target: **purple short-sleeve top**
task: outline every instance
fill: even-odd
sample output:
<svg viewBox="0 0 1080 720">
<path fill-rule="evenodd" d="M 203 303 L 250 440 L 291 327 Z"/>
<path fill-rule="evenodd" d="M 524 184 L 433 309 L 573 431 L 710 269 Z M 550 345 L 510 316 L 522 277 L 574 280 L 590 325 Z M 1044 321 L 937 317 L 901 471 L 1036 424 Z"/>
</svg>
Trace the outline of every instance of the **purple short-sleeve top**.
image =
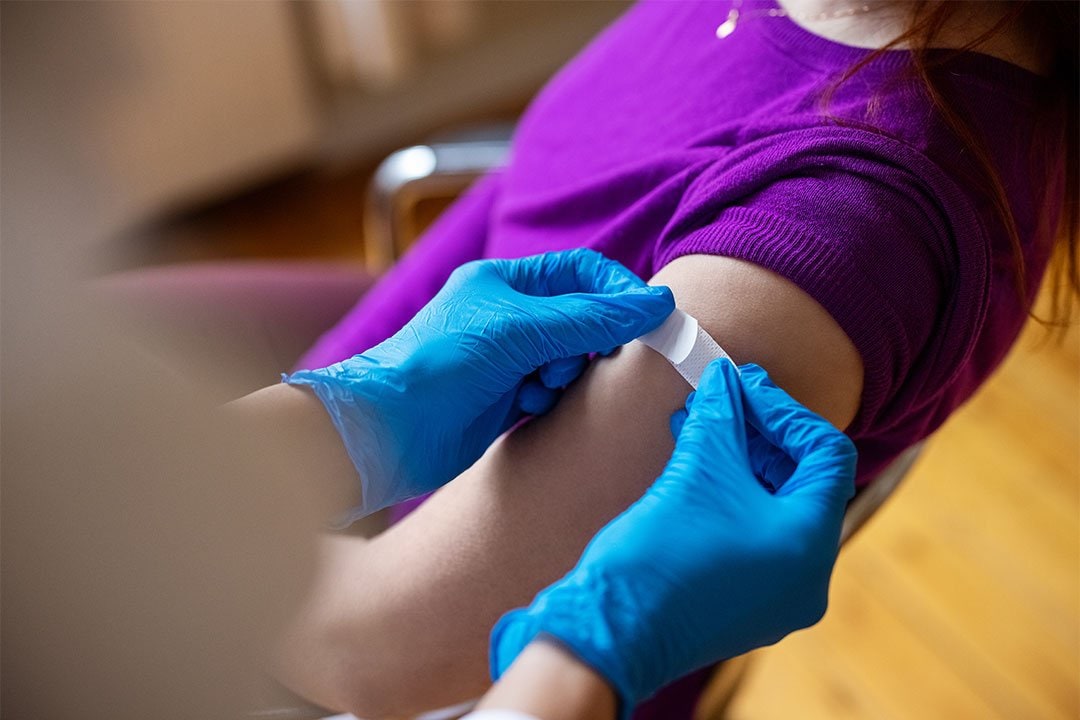
<svg viewBox="0 0 1080 720">
<path fill-rule="evenodd" d="M 728 15 L 729 2 L 647 2 L 634 6 L 550 81 L 520 120 L 508 168 L 481 181 L 441 218 L 399 264 L 301 360 L 304 366 L 321 366 L 367 349 L 399 329 L 430 298 L 457 264 L 480 257 L 512 257 L 574 247 L 593 247 L 648 278 L 673 259 L 690 254 L 726 255 L 756 263 L 794 282 L 832 315 L 862 356 L 865 376 L 860 411 L 848 431 L 860 450 L 859 483 L 866 483 L 903 449 L 929 434 L 988 377 L 1016 338 L 1046 266 L 1063 184 L 1062 119 L 1034 111 L 1046 81 L 1016 65 L 976 52 L 940 56 L 949 99 L 982 135 L 1008 195 L 1022 241 L 1026 295 L 1017 292 L 1014 251 L 967 151 L 946 127 L 917 83 L 904 74 L 911 56 L 905 51 L 889 51 L 837 86 L 838 77 L 871 52 L 820 38 L 786 17 L 768 16 L 769 0 L 746 0 L 736 32 L 720 40 L 715 31 Z"/>
</svg>

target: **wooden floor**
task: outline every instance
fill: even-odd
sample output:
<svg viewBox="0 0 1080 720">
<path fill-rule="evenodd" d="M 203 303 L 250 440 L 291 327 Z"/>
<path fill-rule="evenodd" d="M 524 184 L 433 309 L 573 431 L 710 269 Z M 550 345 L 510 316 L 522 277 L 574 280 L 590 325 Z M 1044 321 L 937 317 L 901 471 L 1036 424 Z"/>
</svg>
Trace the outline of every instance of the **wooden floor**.
<svg viewBox="0 0 1080 720">
<path fill-rule="evenodd" d="M 891 719 L 1080 718 L 1080 335 L 1074 330 L 1061 345 L 1039 344 L 1046 332 L 1032 326 L 998 375 L 937 434 L 900 490 L 841 555 L 825 621 L 759 654 L 728 716 L 734 720 Z M 363 171 L 292 178 L 234 201 L 147 230 L 145 234 L 125 241 L 142 243 L 142 263 L 258 256 L 360 259 Z"/>
<path fill-rule="evenodd" d="M 827 617 L 818 625 L 756 655 L 746 682 L 727 715 L 734 720 L 811 719 L 991 719 L 1080 718 L 1080 336 L 1074 329 L 1061 346 L 1038 342 L 1046 332 L 1031 326 L 998 375 L 937 434 L 898 493 L 841 554 Z"/>
</svg>

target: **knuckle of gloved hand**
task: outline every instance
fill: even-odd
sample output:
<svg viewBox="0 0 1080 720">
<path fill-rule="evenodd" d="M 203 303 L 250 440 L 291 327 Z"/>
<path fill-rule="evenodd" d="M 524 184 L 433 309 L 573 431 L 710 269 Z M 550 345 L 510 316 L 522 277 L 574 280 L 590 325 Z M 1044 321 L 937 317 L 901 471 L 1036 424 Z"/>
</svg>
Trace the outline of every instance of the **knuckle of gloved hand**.
<svg viewBox="0 0 1080 720">
<path fill-rule="evenodd" d="M 828 584 L 816 588 L 806 596 L 802 609 L 799 620 L 800 629 L 807 628 L 815 625 L 823 619 L 827 611 L 828 605 Z"/>
<path fill-rule="evenodd" d="M 688 412 L 688 422 L 693 424 L 689 425 L 694 431 L 708 436 L 712 436 L 721 431 L 727 426 L 733 426 L 739 421 L 735 416 L 730 407 L 722 403 L 714 402 L 705 402 L 697 401 Z"/>
<path fill-rule="evenodd" d="M 744 386 L 751 388 L 764 384 L 771 385 L 771 383 L 766 372 L 761 366 L 754 363 L 745 363 L 738 366 L 740 373 L 740 379 Z"/>
<path fill-rule="evenodd" d="M 482 260 L 471 260 L 459 266 L 455 269 L 453 274 L 460 276 L 467 276 L 477 273 L 490 264 L 488 261 Z"/>
<path fill-rule="evenodd" d="M 452 287 L 459 286 L 464 283 L 480 274 L 484 271 L 486 261 L 480 260 L 475 260 L 463 264 L 454 269 L 451 273 L 447 281 L 447 286 Z"/>
<path fill-rule="evenodd" d="M 857 449 L 855 444 L 848 435 L 836 429 L 832 435 L 831 440 L 836 457 L 840 460 L 850 461 L 853 465 L 857 458 Z"/>
<path fill-rule="evenodd" d="M 662 475 L 665 482 L 683 485 L 691 484 L 700 479 L 705 479 L 707 468 L 702 468 L 699 461 L 700 454 L 692 448 L 688 451 L 684 449 L 685 445 L 681 443 L 679 447 L 668 462 Z"/>
<path fill-rule="evenodd" d="M 704 457 L 714 456 L 714 451 L 718 439 L 712 429 L 713 425 L 706 419 L 691 412 L 687 414 L 681 428 L 678 447 L 684 454 L 689 455 L 695 454 Z"/>
<path fill-rule="evenodd" d="M 809 428 L 804 434 L 804 443 L 809 455 L 820 455 L 828 458 L 830 462 L 853 468 L 857 457 L 857 450 L 853 441 L 845 434 L 823 420 L 821 425 Z"/>
<path fill-rule="evenodd" d="M 581 262 L 598 261 L 604 257 L 598 252 L 590 248 L 581 247 L 563 251 L 564 257 L 572 262 Z"/>
</svg>

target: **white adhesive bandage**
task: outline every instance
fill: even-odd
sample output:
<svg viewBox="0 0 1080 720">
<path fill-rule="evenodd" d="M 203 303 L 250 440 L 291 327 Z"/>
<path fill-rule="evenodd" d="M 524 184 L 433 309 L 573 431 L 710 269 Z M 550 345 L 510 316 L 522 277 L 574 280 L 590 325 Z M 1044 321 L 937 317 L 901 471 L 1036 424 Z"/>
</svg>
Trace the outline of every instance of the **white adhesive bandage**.
<svg viewBox="0 0 1080 720">
<path fill-rule="evenodd" d="M 658 328 L 642 336 L 638 340 L 655 351 L 663 355 L 693 388 L 697 389 L 706 366 L 711 362 L 719 358 L 725 358 L 734 365 L 734 361 L 729 356 L 698 323 L 694 317 L 677 308 Z"/>
</svg>

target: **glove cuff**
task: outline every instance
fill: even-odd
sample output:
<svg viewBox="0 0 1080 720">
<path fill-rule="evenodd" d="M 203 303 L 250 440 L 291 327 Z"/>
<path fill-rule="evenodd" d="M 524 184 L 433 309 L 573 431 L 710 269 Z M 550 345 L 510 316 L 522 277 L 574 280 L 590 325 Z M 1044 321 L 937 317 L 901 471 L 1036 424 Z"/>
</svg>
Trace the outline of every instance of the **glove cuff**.
<svg viewBox="0 0 1080 720">
<path fill-rule="evenodd" d="M 639 673 L 632 667 L 638 654 L 625 646 L 628 639 L 604 617 L 601 603 L 581 602 L 582 592 L 566 593 L 560 599 L 551 587 L 539 596 L 529 608 L 516 609 L 502 616 L 492 630 L 489 652 L 489 662 L 492 678 L 497 681 L 525 648 L 536 639 L 549 640 L 563 648 L 600 675 L 610 684 L 616 695 L 618 703 L 618 718 L 628 720 L 637 703 L 650 693 L 641 691 L 641 683 L 634 679 Z"/>
<path fill-rule="evenodd" d="M 407 499 L 396 495 L 393 491 L 401 484 L 396 479 L 401 449 L 390 446 L 389 433 L 384 431 L 380 412 L 374 407 L 377 397 L 367 398 L 362 388 L 365 380 L 352 372 L 345 382 L 344 371 L 340 364 L 317 370 L 300 370 L 290 375 L 282 374 L 282 381 L 289 385 L 309 387 L 323 405 L 342 440 L 351 461 L 358 474 L 362 492 L 361 506 L 349 512 L 347 516 L 350 522 Z"/>
</svg>

